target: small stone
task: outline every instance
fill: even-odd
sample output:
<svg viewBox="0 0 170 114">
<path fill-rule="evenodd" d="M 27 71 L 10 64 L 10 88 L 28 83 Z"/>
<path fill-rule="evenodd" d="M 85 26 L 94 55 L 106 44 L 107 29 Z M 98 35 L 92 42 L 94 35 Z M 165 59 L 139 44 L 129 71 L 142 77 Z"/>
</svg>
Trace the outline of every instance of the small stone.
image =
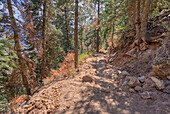
<svg viewBox="0 0 170 114">
<path fill-rule="evenodd" d="M 53 111 L 49 109 L 47 110 L 47 114 L 51 113 Z M 46 113 L 45 112 L 45 114 L 46 114 Z"/>
<path fill-rule="evenodd" d="M 134 77 L 132 77 L 128 83 L 129 87 L 134 87 L 140 85 L 140 83 L 138 79 Z"/>
<path fill-rule="evenodd" d="M 90 69 L 92 67 L 88 65 L 83 68 L 85 69 Z"/>
<path fill-rule="evenodd" d="M 123 86 L 127 85 L 128 81 L 125 80 L 122 85 Z"/>
<path fill-rule="evenodd" d="M 36 108 L 41 109 L 42 109 L 43 105 L 41 104 Z"/>
<path fill-rule="evenodd" d="M 137 93 L 136 92 L 132 87 L 131 89 L 130 87 L 129 92 L 133 93 Z"/>
<path fill-rule="evenodd" d="M 70 105 L 66 106 L 67 109 L 71 108 L 70 107 Z"/>
<path fill-rule="evenodd" d="M 76 69 L 76 72 L 79 72 L 79 69 Z"/>
<path fill-rule="evenodd" d="M 121 75 L 122 74 L 124 76 L 130 76 L 130 74 L 126 71 L 122 71 Z"/>
<path fill-rule="evenodd" d="M 23 108 L 26 109 L 30 108 L 32 105 L 24 105 Z"/>
<path fill-rule="evenodd" d="M 159 90 L 161 90 L 165 88 L 165 86 L 162 80 L 160 80 L 154 77 L 151 77 L 152 81 L 155 82 L 156 86 Z"/>
<path fill-rule="evenodd" d="M 136 54 L 137 50 L 134 48 L 132 49 L 125 54 L 128 55 L 128 56 L 136 58 L 137 55 Z"/>
<path fill-rule="evenodd" d="M 110 93 L 110 90 L 108 89 L 103 89 L 103 88 L 99 91 L 106 93 Z"/>
<path fill-rule="evenodd" d="M 48 109 L 53 110 L 55 107 L 53 105 L 49 104 L 47 106 Z"/>
<path fill-rule="evenodd" d="M 153 71 L 148 73 L 146 75 L 147 79 L 148 78 L 156 76 L 154 72 Z"/>
<path fill-rule="evenodd" d="M 35 109 L 30 112 L 29 113 L 30 114 L 39 114 L 39 110 L 37 109 Z M 24 114 L 28 114 L 28 113 L 24 113 Z"/>
<path fill-rule="evenodd" d="M 18 113 L 23 114 L 27 114 L 28 111 L 26 109 L 22 109 L 18 111 L 20 112 Z"/>
<path fill-rule="evenodd" d="M 155 88 L 156 84 L 149 78 L 146 78 L 146 79 L 143 85 L 143 89 L 148 91 L 149 90 L 153 90 L 151 89 Z"/>
<path fill-rule="evenodd" d="M 28 108 L 28 112 L 32 111 L 35 107 L 36 106 L 31 106 L 33 107 Z"/>
<path fill-rule="evenodd" d="M 37 108 L 40 104 L 41 103 L 35 103 L 35 108 Z"/>
<path fill-rule="evenodd" d="M 167 76 L 167 79 L 170 80 L 170 76 Z"/>
<path fill-rule="evenodd" d="M 139 82 L 144 83 L 146 78 L 144 77 L 146 76 L 140 76 L 142 77 L 138 77 Z"/>
<path fill-rule="evenodd" d="M 106 75 L 111 75 L 115 72 L 114 71 L 113 69 L 107 69 L 102 72 Z"/>
<path fill-rule="evenodd" d="M 130 76 L 126 76 L 125 80 L 127 81 L 127 82 L 131 80 L 133 78 Z"/>
<path fill-rule="evenodd" d="M 170 94 L 170 85 L 166 86 L 163 90 L 164 93 Z"/>
<path fill-rule="evenodd" d="M 147 91 L 144 92 L 140 94 L 143 99 L 151 99 L 150 93 Z"/>
<path fill-rule="evenodd" d="M 38 110 L 37 114 L 43 114 L 43 110 Z"/>
<path fill-rule="evenodd" d="M 134 89 L 137 91 L 141 91 L 142 89 L 142 87 L 138 86 L 137 85 Z"/>
<path fill-rule="evenodd" d="M 123 73 L 119 70 L 117 70 L 118 74 L 119 74 Z"/>
<path fill-rule="evenodd" d="M 92 82 L 94 80 L 89 76 L 85 76 L 82 78 L 82 82 Z"/>
</svg>

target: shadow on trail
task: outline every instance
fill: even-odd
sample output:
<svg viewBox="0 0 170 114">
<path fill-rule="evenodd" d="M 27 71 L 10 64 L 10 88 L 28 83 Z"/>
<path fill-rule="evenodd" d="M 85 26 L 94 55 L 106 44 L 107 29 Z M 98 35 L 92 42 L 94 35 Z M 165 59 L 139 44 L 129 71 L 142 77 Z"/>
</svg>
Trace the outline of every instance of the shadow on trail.
<svg viewBox="0 0 170 114">
<path fill-rule="evenodd" d="M 75 103 L 72 109 L 67 109 L 62 112 L 63 114 L 67 113 L 65 114 L 158 114 L 160 113 L 155 111 L 157 110 L 151 110 L 153 104 L 154 105 L 151 100 L 147 100 L 147 103 L 144 99 L 143 101 L 139 95 L 140 94 L 135 94 L 124 91 L 120 88 L 116 88 L 114 84 L 116 84 L 116 72 L 114 68 L 111 69 L 110 67 L 109 70 L 106 66 L 107 64 L 105 60 L 103 60 L 105 59 L 97 61 L 97 60 L 92 62 L 92 64 L 91 64 L 94 69 L 96 69 L 97 73 L 95 76 L 95 77 L 99 77 L 94 79 L 96 85 L 98 85 L 102 88 L 98 88 L 97 86 L 87 87 L 90 88 L 86 90 L 81 93 L 81 100 Z M 147 105 L 145 104 L 146 102 L 147 104 Z"/>
</svg>

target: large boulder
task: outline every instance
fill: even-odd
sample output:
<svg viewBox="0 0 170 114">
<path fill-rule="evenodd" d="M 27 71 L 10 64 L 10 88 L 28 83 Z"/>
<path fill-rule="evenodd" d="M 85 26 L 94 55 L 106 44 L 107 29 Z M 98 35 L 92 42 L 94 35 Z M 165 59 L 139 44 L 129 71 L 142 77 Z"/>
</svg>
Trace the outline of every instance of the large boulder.
<svg viewBox="0 0 170 114">
<path fill-rule="evenodd" d="M 157 50 L 156 57 L 154 59 L 152 67 L 154 72 L 155 72 L 155 74 L 159 76 L 164 78 L 165 77 L 170 75 L 170 36 L 168 36 L 164 42 L 166 42 Z"/>
</svg>

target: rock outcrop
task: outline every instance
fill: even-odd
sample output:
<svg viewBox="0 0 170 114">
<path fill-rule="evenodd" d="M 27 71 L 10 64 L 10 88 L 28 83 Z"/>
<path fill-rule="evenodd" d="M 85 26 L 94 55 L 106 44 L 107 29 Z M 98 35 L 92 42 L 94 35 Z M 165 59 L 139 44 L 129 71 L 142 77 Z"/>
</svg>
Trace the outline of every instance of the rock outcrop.
<svg viewBox="0 0 170 114">
<path fill-rule="evenodd" d="M 161 77 L 165 77 L 170 75 L 170 36 L 167 36 L 167 37 L 164 44 L 157 50 L 156 56 L 153 62 L 153 63 L 152 67 L 154 72 L 155 72 L 155 74 Z"/>
</svg>

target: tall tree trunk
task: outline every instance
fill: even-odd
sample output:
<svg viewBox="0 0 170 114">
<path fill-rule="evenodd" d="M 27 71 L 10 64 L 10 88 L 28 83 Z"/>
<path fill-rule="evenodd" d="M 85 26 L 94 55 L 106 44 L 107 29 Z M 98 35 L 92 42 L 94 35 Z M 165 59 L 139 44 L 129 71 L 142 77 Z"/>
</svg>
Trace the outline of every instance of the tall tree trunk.
<svg viewBox="0 0 170 114">
<path fill-rule="evenodd" d="M 150 10 L 150 6 L 151 0 L 145 0 L 143 11 L 141 22 L 141 39 L 146 43 L 147 43 L 146 40 L 146 39 L 147 25 L 149 12 Z"/>
<path fill-rule="evenodd" d="M 136 42 L 138 46 L 141 41 L 140 32 L 140 0 L 136 0 L 136 6 L 135 19 L 136 33 L 136 38 L 137 42 Z"/>
<path fill-rule="evenodd" d="M 99 47 L 100 41 L 99 32 L 100 28 L 98 26 L 97 33 L 97 45 L 96 52 L 99 52 Z M 97 25 L 101 24 L 100 23 L 100 0 L 98 0 L 98 21 Z"/>
<path fill-rule="evenodd" d="M 74 49 L 75 53 L 75 59 L 74 57 L 75 61 L 75 68 L 78 68 L 78 0 L 75 0 L 75 28 L 74 32 L 75 38 L 74 39 L 75 51 Z"/>
<path fill-rule="evenodd" d="M 46 21 L 47 16 L 46 13 L 47 6 L 47 2 L 48 1 L 44 0 L 43 7 L 43 26 L 42 30 L 43 28 L 42 35 L 42 50 L 43 48 L 42 62 L 41 74 L 41 78 L 40 82 L 42 83 L 42 79 L 46 77 L 46 27 L 47 21 L 46 23 L 47 19 Z"/>
<path fill-rule="evenodd" d="M 83 31 L 81 31 L 81 53 L 83 53 Z"/>
<path fill-rule="evenodd" d="M 115 24 L 116 18 L 115 18 L 112 23 L 112 34 L 111 38 L 112 42 L 112 49 L 114 47 L 113 42 L 113 38 L 115 30 Z M 113 12 L 116 17 L 116 8 L 114 8 L 114 12 Z M 113 5 L 115 1 L 113 1 L 112 4 Z"/>
<path fill-rule="evenodd" d="M 113 45 L 113 41 L 114 31 L 114 27 L 115 25 L 113 21 L 112 24 L 112 35 L 111 36 L 112 48 L 115 47 Z"/>
<path fill-rule="evenodd" d="M 17 55 L 19 59 L 19 64 L 20 70 L 22 77 L 23 84 L 26 89 L 28 95 L 31 95 L 31 90 L 28 83 L 27 76 L 24 69 L 25 67 L 25 65 L 23 61 L 24 61 L 22 56 L 20 43 L 19 42 L 19 38 L 18 31 L 19 31 L 17 27 L 17 26 L 13 13 L 12 7 L 11 0 L 7 0 L 8 7 L 10 19 L 11 21 L 11 25 L 13 29 L 14 33 L 14 37 L 15 47 L 17 54 Z"/>
<path fill-rule="evenodd" d="M 67 44 L 67 48 L 70 49 L 70 45 L 69 34 L 68 25 L 69 27 L 68 22 L 67 11 L 67 7 L 65 7 L 65 18 L 66 30 L 66 34 Z"/>
</svg>

